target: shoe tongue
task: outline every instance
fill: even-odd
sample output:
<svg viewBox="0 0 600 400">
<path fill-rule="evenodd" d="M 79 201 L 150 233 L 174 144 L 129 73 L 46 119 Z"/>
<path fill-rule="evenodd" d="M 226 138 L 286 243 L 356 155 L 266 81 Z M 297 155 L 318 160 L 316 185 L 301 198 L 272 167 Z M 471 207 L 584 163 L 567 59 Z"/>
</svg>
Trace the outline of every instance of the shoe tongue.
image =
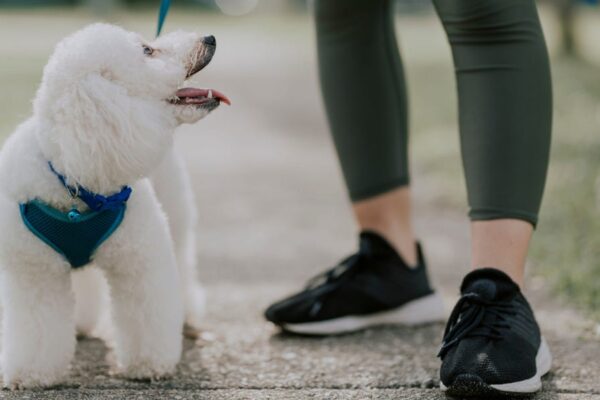
<svg viewBox="0 0 600 400">
<path fill-rule="evenodd" d="M 496 299 L 497 292 L 497 287 L 494 281 L 487 279 L 481 279 L 474 282 L 467 288 L 466 292 L 471 293 L 476 293 L 482 298 L 486 300 L 492 301 Z"/>
<path fill-rule="evenodd" d="M 360 253 L 364 254 L 385 255 L 389 255 L 399 257 L 398 253 L 396 251 L 389 242 L 380 235 L 372 231 L 361 231 L 359 238 L 359 245 Z"/>
<path fill-rule="evenodd" d="M 486 300 L 504 300 L 512 298 L 515 294 L 519 292 L 519 287 L 512 281 L 510 277 L 503 272 L 493 268 L 486 268 L 482 269 L 478 269 L 470 273 L 465 277 L 461 286 L 461 294 L 472 293 L 476 293 Z"/>
</svg>

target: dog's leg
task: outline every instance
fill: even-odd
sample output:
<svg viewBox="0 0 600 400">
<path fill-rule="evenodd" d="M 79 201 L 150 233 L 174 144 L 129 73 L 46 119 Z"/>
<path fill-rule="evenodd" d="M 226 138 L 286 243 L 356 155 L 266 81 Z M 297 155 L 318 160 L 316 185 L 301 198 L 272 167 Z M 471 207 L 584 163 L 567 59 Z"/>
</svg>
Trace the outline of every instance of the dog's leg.
<svg viewBox="0 0 600 400">
<path fill-rule="evenodd" d="M 191 181 L 182 159 L 174 147 L 151 176 L 151 180 L 158 199 L 167 216 L 182 284 L 187 328 L 186 332 L 191 334 L 199 329 L 205 309 L 205 293 L 197 277 L 196 254 L 196 227 L 197 215 Z"/>
<path fill-rule="evenodd" d="M 129 259 L 127 263 L 108 269 L 107 277 L 111 291 L 111 314 L 113 318 L 115 339 L 114 348 L 117 361 L 117 372 L 122 376 L 133 379 L 158 379 L 172 374 L 181 355 L 182 339 L 182 319 L 181 306 L 176 304 L 179 297 L 172 292 L 177 289 L 176 279 L 166 271 L 160 260 L 161 255 L 149 250 L 147 259 Z M 154 256 L 157 260 L 149 259 Z"/>
<path fill-rule="evenodd" d="M 115 233 L 97 253 L 96 261 L 105 271 L 111 294 L 111 313 L 114 323 L 115 351 L 119 373 L 125 377 L 135 379 L 156 379 L 172 374 L 181 355 L 182 343 L 183 308 L 181 296 L 178 291 L 180 283 L 171 241 L 166 220 L 151 189 L 149 181 L 133 187 L 135 195 L 130 199 L 124 221 Z"/>
<path fill-rule="evenodd" d="M 198 335 L 205 310 L 205 293 L 197 278 L 196 265 L 196 237 L 195 232 L 189 230 L 181 241 L 175 243 L 175 252 L 182 282 L 185 310 L 185 317 L 186 325 L 184 331 L 186 336 L 194 338 Z"/>
<path fill-rule="evenodd" d="M 106 280 L 101 270 L 94 266 L 89 266 L 81 270 L 73 272 L 71 278 L 76 301 L 75 312 L 75 322 L 78 335 L 91 336 L 96 336 L 98 328 L 103 329 L 105 328 L 100 326 L 103 322 L 104 313 L 108 313 L 109 303 L 109 291 Z M 103 335 L 102 339 L 107 339 Z"/>
<path fill-rule="evenodd" d="M 75 348 L 74 307 L 74 298 L 71 288 L 70 269 L 65 263 L 60 261 L 57 256 L 54 264 L 47 260 L 45 265 L 41 263 L 18 263 L 8 267 L 4 264 L 0 284 L 3 307 L 2 366 L 4 385 L 13 388 L 24 388 L 53 385 L 59 382 L 67 375 Z"/>
</svg>

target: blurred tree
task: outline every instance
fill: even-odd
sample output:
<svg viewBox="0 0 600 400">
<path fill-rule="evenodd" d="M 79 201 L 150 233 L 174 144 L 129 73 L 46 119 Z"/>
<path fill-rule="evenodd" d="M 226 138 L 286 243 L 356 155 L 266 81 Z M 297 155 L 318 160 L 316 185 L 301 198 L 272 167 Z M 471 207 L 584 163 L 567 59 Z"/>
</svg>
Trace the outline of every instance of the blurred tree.
<svg viewBox="0 0 600 400">
<path fill-rule="evenodd" d="M 73 5 L 78 2 L 75 0 L 0 0 L 0 7 L 4 6 L 17 7 L 41 6 L 50 5 Z"/>
<path fill-rule="evenodd" d="M 557 3 L 557 10 L 558 10 L 561 27 L 562 45 L 564 54 L 570 56 L 576 56 L 576 46 L 574 34 L 574 12 L 576 0 L 555 0 Z"/>
<path fill-rule="evenodd" d="M 565 55 L 573 57 L 577 56 L 577 40 L 575 31 L 576 25 L 576 12 L 577 6 L 583 3 L 589 6 L 596 6 L 599 4 L 599 0 L 552 0 L 556 8 L 561 28 L 562 50 Z"/>
<path fill-rule="evenodd" d="M 91 10 L 92 13 L 98 16 L 103 18 L 107 18 L 111 16 L 120 4 L 120 0 L 83 0 L 83 2 L 87 8 Z"/>
<path fill-rule="evenodd" d="M 403 14 L 412 13 L 417 13 L 429 11 L 433 11 L 433 5 L 431 1 L 413 0 L 396 0 L 396 6 L 397 10 Z"/>
</svg>

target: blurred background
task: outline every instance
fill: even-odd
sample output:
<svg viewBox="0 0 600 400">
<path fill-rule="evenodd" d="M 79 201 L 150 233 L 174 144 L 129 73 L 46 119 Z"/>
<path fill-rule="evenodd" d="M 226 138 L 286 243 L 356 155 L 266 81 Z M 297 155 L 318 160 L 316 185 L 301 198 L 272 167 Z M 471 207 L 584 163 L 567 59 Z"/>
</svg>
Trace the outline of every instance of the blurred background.
<svg viewBox="0 0 600 400">
<path fill-rule="evenodd" d="M 263 256 L 273 265 L 270 279 L 289 279 L 291 273 L 300 282 L 309 276 L 300 264 L 288 266 L 299 250 L 330 255 L 326 244 L 310 242 L 311 231 L 327 232 L 334 239 L 339 233 L 347 244 L 353 240 L 353 230 L 337 163 L 327 129 L 319 95 L 310 4 L 302 0 L 175 0 L 163 30 L 183 29 L 215 34 L 220 45 L 213 62 L 199 78 L 203 85 L 217 88 L 233 98 L 233 107 L 219 110 L 195 131 L 188 129 L 181 135 L 199 146 L 185 150 L 199 197 L 201 224 L 213 231 L 200 233 L 201 261 L 219 260 L 223 267 L 203 271 L 204 281 L 254 275 L 248 263 L 248 255 L 266 253 L 250 263 L 260 264 Z M 529 270 L 556 293 L 600 320 L 600 8 L 595 1 L 539 1 L 541 17 L 552 57 L 555 100 L 553 151 L 548 183 L 538 230 L 533 243 Z M 424 0 L 398 0 L 397 32 L 407 73 L 411 108 L 411 160 L 415 177 L 417 203 L 423 201 L 438 211 L 466 215 L 466 198 L 459 154 L 455 87 L 450 52 L 441 26 L 430 3 Z M 0 142 L 31 112 L 31 102 L 41 77 L 42 69 L 55 44 L 66 35 L 94 21 L 106 20 L 153 38 L 159 1 L 135 0 L 0 0 Z M 299 229 L 298 242 L 275 255 L 266 254 L 280 235 L 287 233 L 283 220 Z M 322 216 L 308 212 L 313 204 L 319 204 Z M 331 219 L 348 221 L 331 227 Z M 215 237 L 221 233 L 225 235 L 215 244 Z M 298 191 L 303 190 L 302 201 L 298 201 Z M 316 272 L 326 265 L 313 265 Z M 263 228 L 253 229 L 258 220 Z M 246 166 L 255 165 L 251 174 Z"/>
</svg>

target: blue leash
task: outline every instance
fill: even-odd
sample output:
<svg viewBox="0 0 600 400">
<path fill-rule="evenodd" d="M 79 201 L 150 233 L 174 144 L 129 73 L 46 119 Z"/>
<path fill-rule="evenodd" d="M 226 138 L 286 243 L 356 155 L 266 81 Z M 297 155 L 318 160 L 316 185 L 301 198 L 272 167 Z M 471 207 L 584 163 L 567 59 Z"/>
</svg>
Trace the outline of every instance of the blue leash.
<svg viewBox="0 0 600 400">
<path fill-rule="evenodd" d="M 169 10 L 171 2 L 170 0 L 162 0 L 160 6 L 158 20 L 156 36 L 157 37 L 159 36 L 162 30 L 163 25 Z"/>
</svg>

